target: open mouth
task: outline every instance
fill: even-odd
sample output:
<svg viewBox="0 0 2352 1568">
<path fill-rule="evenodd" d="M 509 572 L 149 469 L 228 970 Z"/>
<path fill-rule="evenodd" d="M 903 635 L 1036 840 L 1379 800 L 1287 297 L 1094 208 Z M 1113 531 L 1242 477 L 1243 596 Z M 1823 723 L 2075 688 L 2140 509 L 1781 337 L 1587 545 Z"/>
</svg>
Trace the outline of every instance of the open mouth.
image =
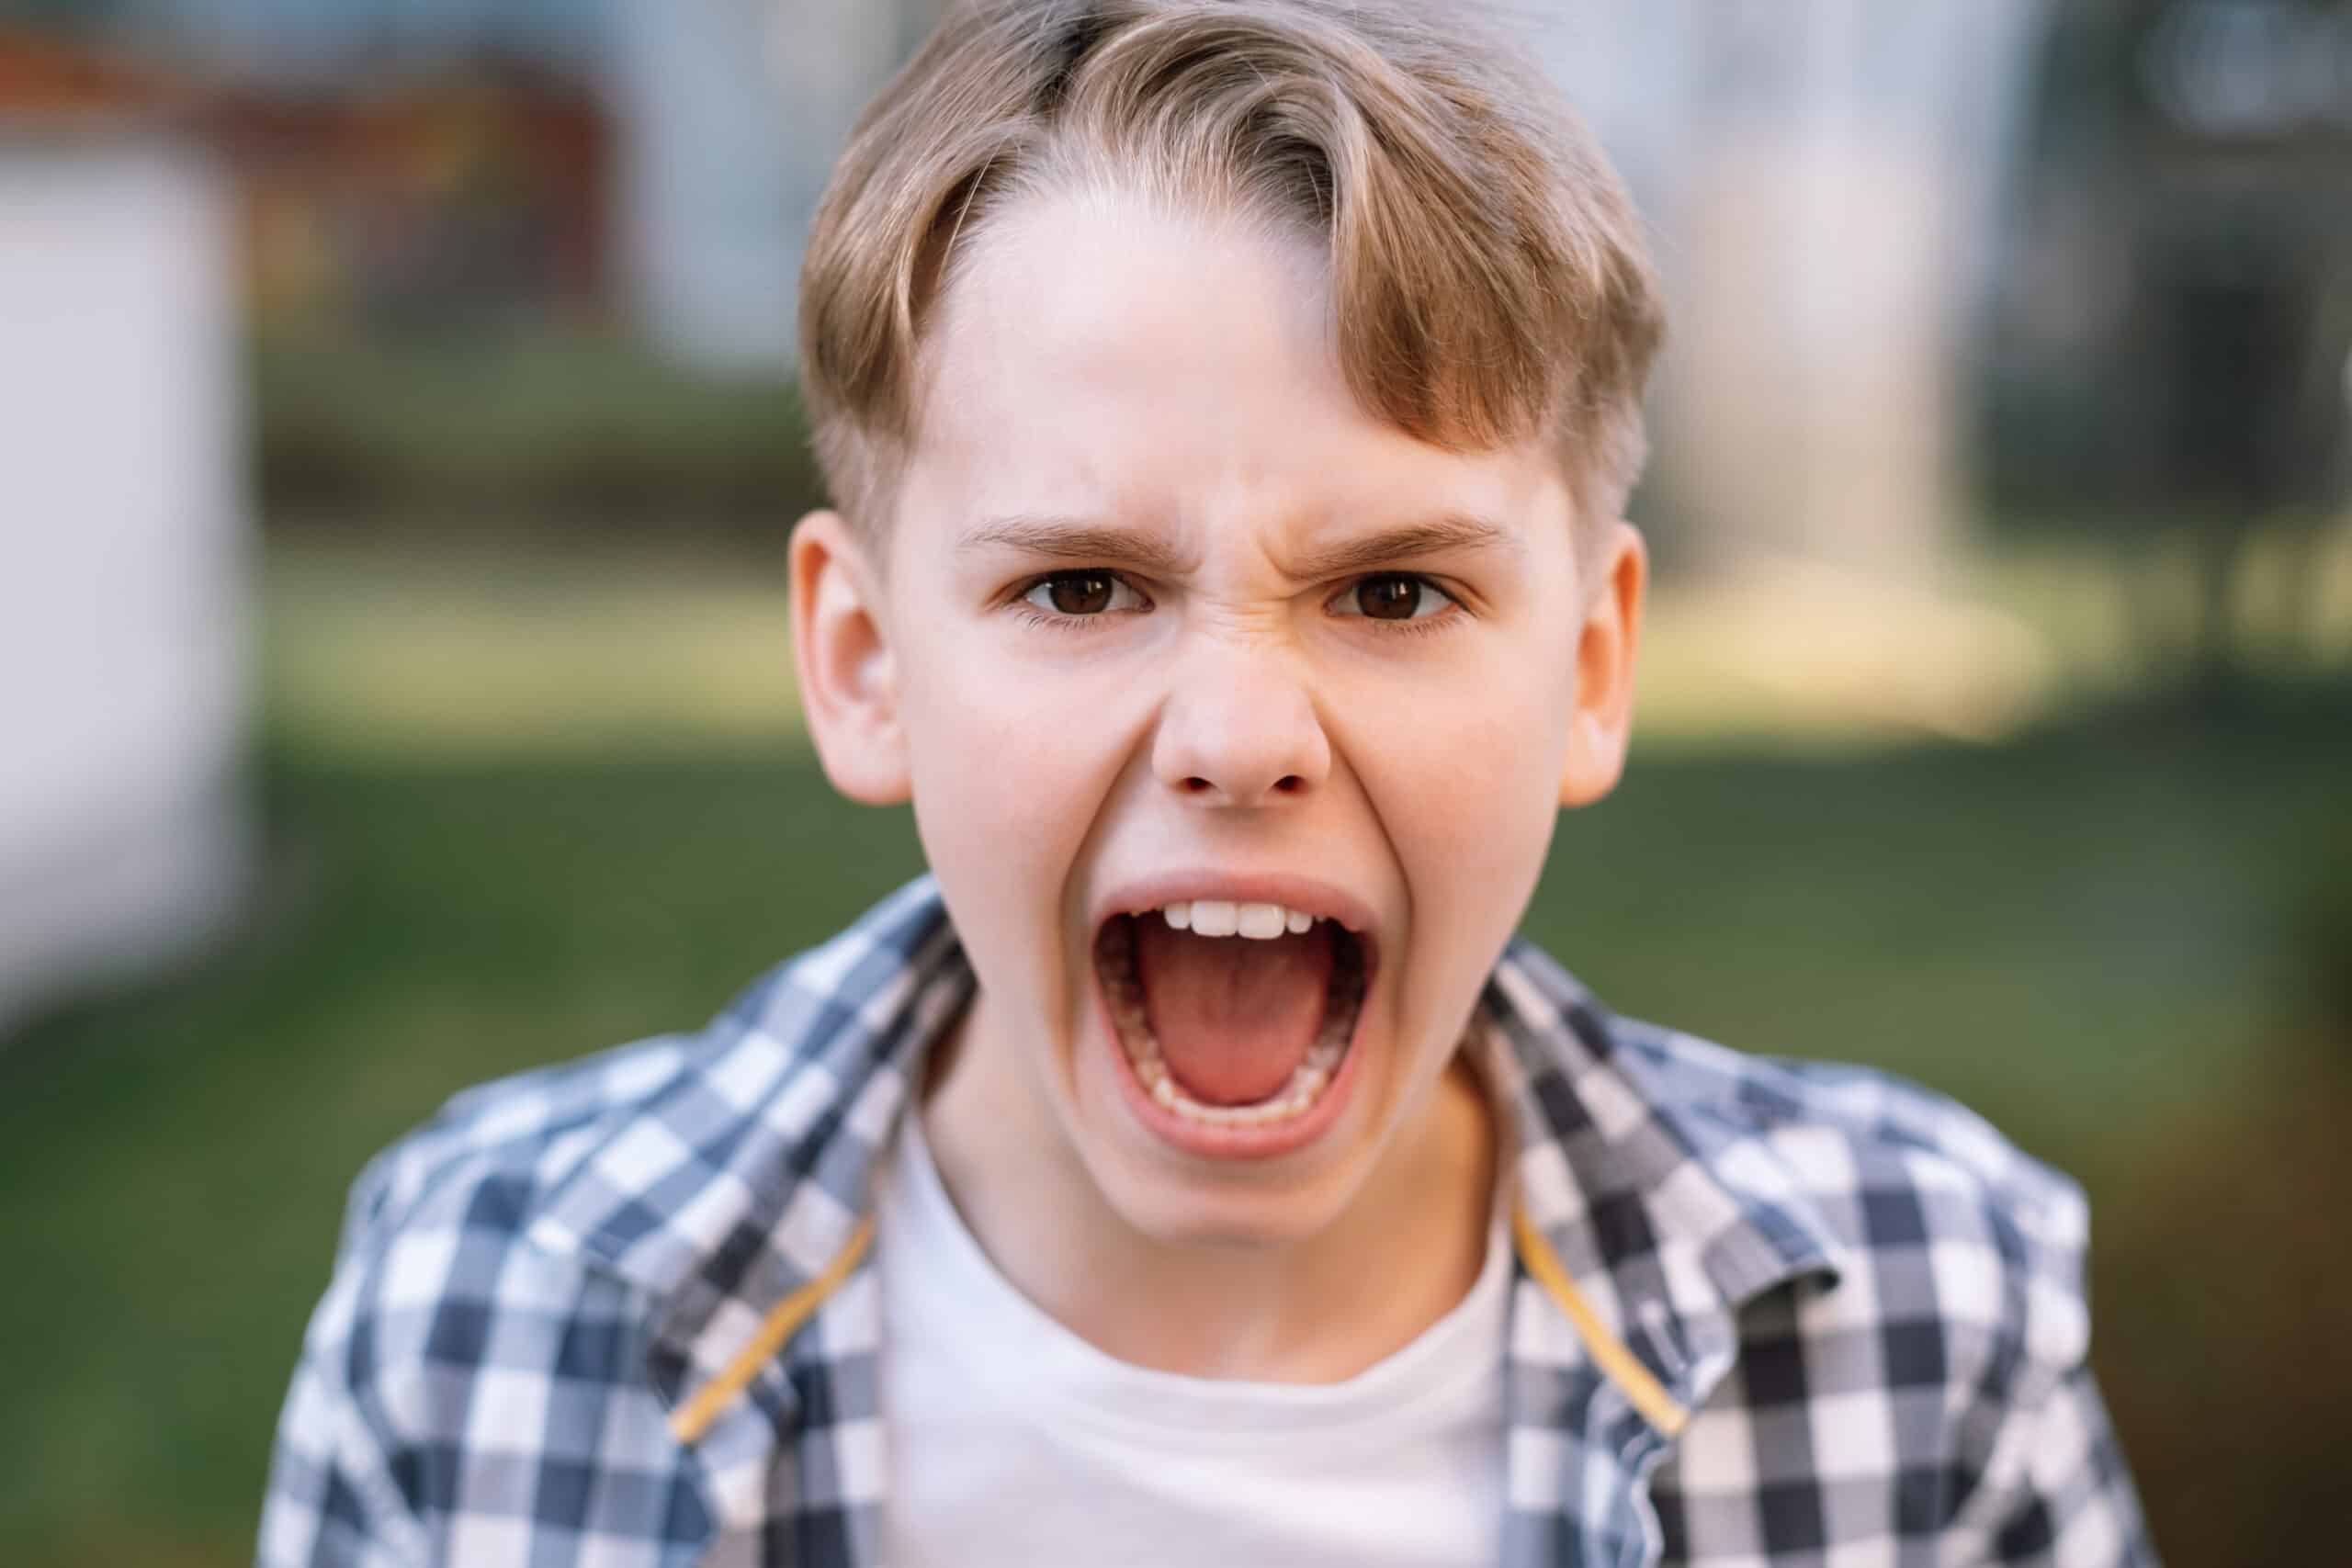
<svg viewBox="0 0 2352 1568">
<path fill-rule="evenodd" d="M 1110 1016 L 1136 1082 L 1153 1103 L 1181 1121 L 1204 1128 L 1268 1130 L 1305 1122 L 1327 1097 L 1348 1057 L 1367 989 L 1369 956 L 1365 941 L 1333 919 L 1276 905 L 1203 899 L 1172 903 L 1137 914 L 1114 915 L 1098 932 L 1094 955 Z"/>
</svg>

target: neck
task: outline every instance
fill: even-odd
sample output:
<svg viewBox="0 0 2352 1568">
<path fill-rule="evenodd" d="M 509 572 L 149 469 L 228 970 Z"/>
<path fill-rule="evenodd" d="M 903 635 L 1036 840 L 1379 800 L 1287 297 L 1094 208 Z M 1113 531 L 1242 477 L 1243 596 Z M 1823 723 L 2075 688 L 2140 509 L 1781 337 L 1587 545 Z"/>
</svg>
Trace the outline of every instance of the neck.
<svg viewBox="0 0 2352 1568">
<path fill-rule="evenodd" d="M 989 1259 L 1023 1295 L 1095 1348 L 1133 1365 L 1201 1377 L 1294 1383 L 1340 1382 L 1407 1345 L 1463 1299 L 1485 1261 L 1495 1188 L 1497 1140 L 1487 1093 L 1469 1063 L 1458 1056 L 1409 1111 L 1372 1170 L 1332 1221 L 1307 1236 L 1277 1245 L 1164 1240 L 1136 1228 L 1105 1198 L 1051 1115 L 1009 1065 L 1018 1043 L 987 1038 L 994 1023 L 981 996 L 939 1046 L 938 1066 L 919 1110 L 944 1186 Z"/>
</svg>

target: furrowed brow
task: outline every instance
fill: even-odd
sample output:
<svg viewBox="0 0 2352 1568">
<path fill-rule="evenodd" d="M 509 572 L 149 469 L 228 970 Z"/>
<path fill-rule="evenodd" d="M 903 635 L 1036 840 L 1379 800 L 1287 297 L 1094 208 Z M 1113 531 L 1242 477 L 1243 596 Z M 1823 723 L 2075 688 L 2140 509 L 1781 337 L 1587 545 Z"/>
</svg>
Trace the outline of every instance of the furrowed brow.
<svg viewBox="0 0 2352 1568">
<path fill-rule="evenodd" d="M 1499 550 L 1517 556 L 1524 553 L 1524 543 L 1510 531 L 1493 522 L 1465 514 L 1446 514 L 1342 541 L 1304 554 L 1290 564 L 1291 576 L 1303 580 L 1318 580 L 1364 572 L 1435 554 Z"/>
<path fill-rule="evenodd" d="M 1174 578 L 1191 570 L 1194 563 L 1170 542 L 1153 534 L 1079 519 L 1051 517 L 1014 516 L 984 520 L 963 535 L 956 547 L 959 556 L 1006 548 L 1028 555 L 1080 564 L 1121 566 L 1153 577 Z"/>
</svg>

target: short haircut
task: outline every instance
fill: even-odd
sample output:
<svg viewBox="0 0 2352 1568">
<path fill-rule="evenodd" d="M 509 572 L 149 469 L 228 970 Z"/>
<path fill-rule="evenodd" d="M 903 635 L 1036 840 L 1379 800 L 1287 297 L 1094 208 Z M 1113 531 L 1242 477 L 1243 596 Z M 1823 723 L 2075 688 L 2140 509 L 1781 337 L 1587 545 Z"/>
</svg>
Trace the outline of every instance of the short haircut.
<svg viewBox="0 0 2352 1568">
<path fill-rule="evenodd" d="M 820 462 L 836 504 L 870 538 L 895 504 L 896 478 L 917 431 L 922 338 L 935 301 L 978 233 L 1023 194 L 1067 188 L 1127 191 L 1177 209 L 1235 215 L 1308 237 L 1329 253 L 1337 350 L 1348 385 L 1363 407 L 1414 436 L 1453 450 L 1486 450 L 1547 434 L 1555 441 L 1583 526 L 1620 513 L 1645 457 L 1640 399 L 1664 326 L 1657 288 L 1638 220 L 1618 180 L 1555 88 L 1460 20 L 1460 0 L 970 0 L 958 4 L 862 117 L 818 209 L 799 296 L 803 388 Z"/>
</svg>

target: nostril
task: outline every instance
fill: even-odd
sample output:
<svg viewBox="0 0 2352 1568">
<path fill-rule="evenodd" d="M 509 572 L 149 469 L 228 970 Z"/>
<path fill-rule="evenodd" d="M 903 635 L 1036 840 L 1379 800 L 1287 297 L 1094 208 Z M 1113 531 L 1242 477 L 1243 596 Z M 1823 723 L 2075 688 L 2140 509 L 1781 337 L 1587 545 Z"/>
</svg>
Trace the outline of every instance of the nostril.
<svg viewBox="0 0 2352 1568">
<path fill-rule="evenodd" d="M 1197 775 L 1184 777 L 1175 787 L 1180 793 L 1192 795 L 1219 794 L 1219 786 L 1207 778 Z M 1271 793 L 1284 795 L 1301 793 L 1307 787 L 1305 780 L 1297 774 L 1287 774 L 1274 782 L 1271 787 Z"/>
</svg>

